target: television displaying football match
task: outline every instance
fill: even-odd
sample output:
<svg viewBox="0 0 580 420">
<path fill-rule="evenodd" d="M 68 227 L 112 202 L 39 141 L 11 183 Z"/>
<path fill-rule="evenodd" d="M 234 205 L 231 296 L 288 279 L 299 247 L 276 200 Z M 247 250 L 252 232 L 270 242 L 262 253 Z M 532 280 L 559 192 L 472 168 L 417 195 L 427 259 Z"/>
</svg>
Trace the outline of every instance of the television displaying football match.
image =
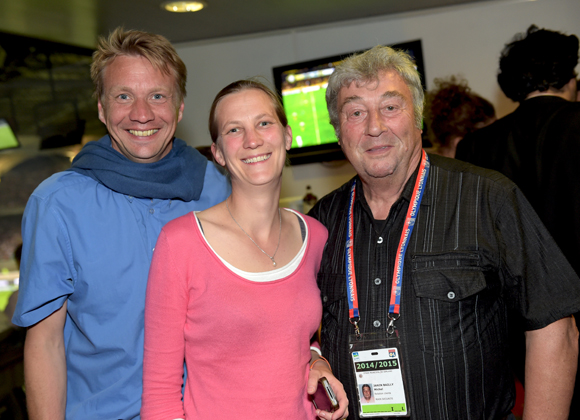
<svg viewBox="0 0 580 420">
<path fill-rule="evenodd" d="M 337 142 L 333 127 L 329 124 L 329 116 L 326 105 L 325 96 L 328 78 L 334 70 L 334 63 L 302 71 L 298 69 L 288 70 L 282 74 L 282 85 L 281 92 L 285 111 L 293 131 L 293 148 L 299 148 Z"/>
</svg>

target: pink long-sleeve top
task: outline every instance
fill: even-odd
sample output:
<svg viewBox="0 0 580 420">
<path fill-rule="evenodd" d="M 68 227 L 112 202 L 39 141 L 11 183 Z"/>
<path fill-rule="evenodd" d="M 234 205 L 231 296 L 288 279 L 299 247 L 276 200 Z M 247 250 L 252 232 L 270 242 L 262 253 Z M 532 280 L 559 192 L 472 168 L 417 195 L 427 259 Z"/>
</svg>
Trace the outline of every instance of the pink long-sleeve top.
<svg viewBox="0 0 580 420">
<path fill-rule="evenodd" d="M 231 271 L 212 250 L 201 233 L 194 214 L 190 213 L 167 224 L 160 234 L 153 257 L 146 297 L 143 404 L 141 414 L 143 420 L 202 419 L 258 419 L 267 418 L 316 419 L 316 414 L 307 394 L 308 364 L 311 357 L 310 342 L 320 323 L 322 308 L 316 278 L 327 233 L 326 229 L 314 219 L 304 216 L 308 230 L 306 248 L 300 264 L 292 273 L 278 280 L 263 282 L 250 281 Z M 182 400 L 183 359 L 187 366 L 187 378 Z"/>
</svg>

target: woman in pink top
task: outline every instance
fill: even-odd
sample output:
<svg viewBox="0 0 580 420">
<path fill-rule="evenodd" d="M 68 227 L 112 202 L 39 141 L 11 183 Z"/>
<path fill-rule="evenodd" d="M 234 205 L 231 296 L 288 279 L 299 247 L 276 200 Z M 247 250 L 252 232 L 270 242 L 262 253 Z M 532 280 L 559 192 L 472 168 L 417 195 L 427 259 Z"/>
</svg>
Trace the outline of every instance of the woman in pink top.
<svg viewBox="0 0 580 420">
<path fill-rule="evenodd" d="M 188 214 L 167 224 L 159 236 L 152 263 L 147 291 L 145 319 L 144 389 L 141 415 L 144 420 L 203 419 L 315 419 L 317 415 L 325 419 L 344 419 L 348 414 L 348 402 L 342 386 L 334 377 L 325 361 L 315 362 L 320 356 L 310 346 L 321 319 L 321 301 L 316 279 L 327 234 L 326 229 L 312 218 L 278 207 L 282 171 L 292 140 L 292 133 L 278 97 L 262 83 L 246 80 L 233 83 L 222 90 L 213 102 L 210 114 L 210 132 L 213 140 L 212 151 L 218 164 L 226 167 L 231 177 L 232 193 L 227 200 L 203 212 Z M 316 391 L 316 382 L 322 376 L 327 377 L 339 400 L 339 409 L 332 413 L 315 409 L 308 395 Z M 184 359 L 187 370 L 187 379 L 182 393 Z"/>
</svg>

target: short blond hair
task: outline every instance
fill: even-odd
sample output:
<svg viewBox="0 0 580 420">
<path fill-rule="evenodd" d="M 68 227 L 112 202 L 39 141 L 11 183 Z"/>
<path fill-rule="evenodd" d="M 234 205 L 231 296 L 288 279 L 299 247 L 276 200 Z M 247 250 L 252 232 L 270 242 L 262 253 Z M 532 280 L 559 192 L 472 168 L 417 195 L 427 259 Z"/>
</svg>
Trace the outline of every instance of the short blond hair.
<svg viewBox="0 0 580 420">
<path fill-rule="evenodd" d="M 117 27 L 107 38 L 100 36 L 97 49 L 93 54 L 93 61 L 91 67 L 91 75 L 95 88 L 94 96 L 101 100 L 104 93 L 103 78 L 106 67 L 118 56 L 140 56 L 146 58 L 151 64 L 155 68 L 166 74 L 174 77 L 180 102 L 185 98 L 186 94 L 187 68 L 178 55 L 175 49 L 167 39 L 161 35 L 154 34 L 136 30 L 125 30 L 121 27 Z"/>
</svg>

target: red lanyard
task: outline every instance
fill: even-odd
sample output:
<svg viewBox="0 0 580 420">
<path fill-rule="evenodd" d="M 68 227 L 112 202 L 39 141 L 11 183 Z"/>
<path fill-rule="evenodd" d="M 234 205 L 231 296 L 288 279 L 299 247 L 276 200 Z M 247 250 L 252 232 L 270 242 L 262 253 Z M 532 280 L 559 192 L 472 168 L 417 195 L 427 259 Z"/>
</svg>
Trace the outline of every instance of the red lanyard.
<svg viewBox="0 0 580 420">
<path fill-rule="evenodd" d="M 393 278 L 389 311 L 389 316 L 390 322 L 386 331 L 390 334 L 394 331 L 394 321 L 400 317 L 400 299 L 403 276 L 404 258 L 406 251 L 414 226 L 423 194 L 430 167 L 429 158 L 423 149 L 421 161 L 410 204 L 407 213 L 404 226 L 397 251 Z M 356 181 L 354 181 L 351 188 L 348 214 L 346 248 L 345 258 L 346 274 L 347 298 L 349 305 L 349 316 L 350 322 L 354 325 L 357 336 L 361 334 L 357 323 L 360 321 L 359 313 L 354 262 L 354 202 L 356 194 Z"/>
</svg>

